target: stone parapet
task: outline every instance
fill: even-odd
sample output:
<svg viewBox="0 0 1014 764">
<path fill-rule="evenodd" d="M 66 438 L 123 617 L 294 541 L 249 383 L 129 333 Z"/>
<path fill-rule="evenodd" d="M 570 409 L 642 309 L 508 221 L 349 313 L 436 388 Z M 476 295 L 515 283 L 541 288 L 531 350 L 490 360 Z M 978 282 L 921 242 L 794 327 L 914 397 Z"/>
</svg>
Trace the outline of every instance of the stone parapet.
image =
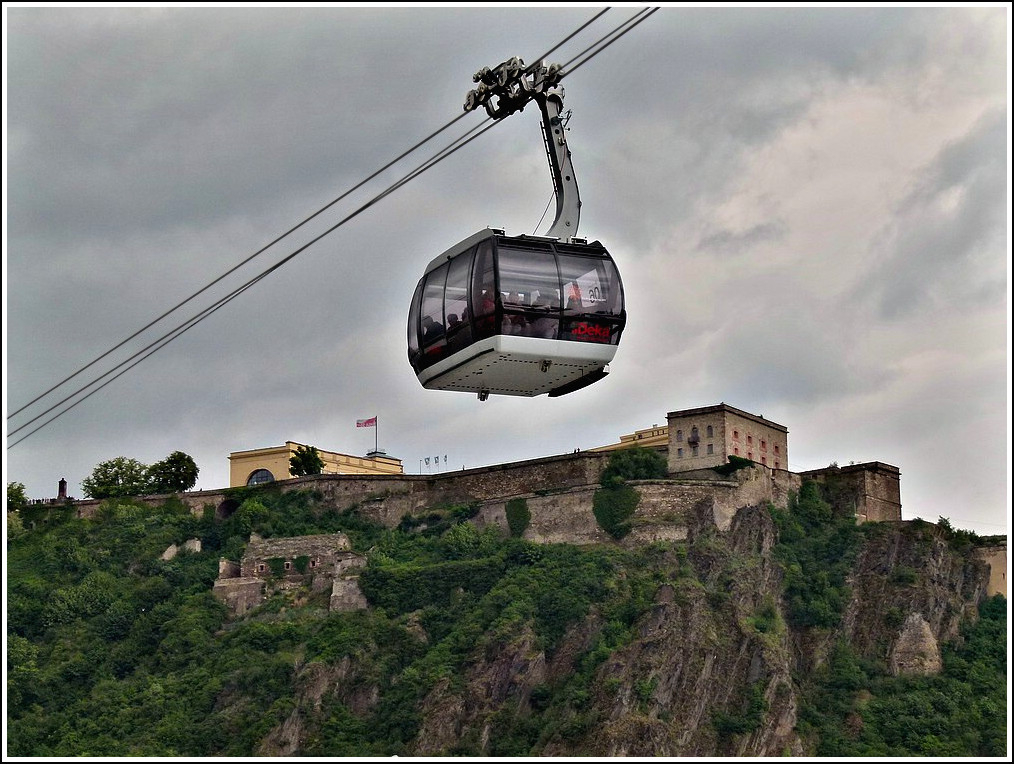
<svg viewBox="0 0 1014 764">
<path fill-rule="evenodd" d="M 265 583 L 262 579 L 249 577 L 238 577 L 216 580 L 212 589 L 212 595 L 217 599 L 225 604 L 234 615 L 241 616 L 261 603 L 264 597 Z"/>
</svg>

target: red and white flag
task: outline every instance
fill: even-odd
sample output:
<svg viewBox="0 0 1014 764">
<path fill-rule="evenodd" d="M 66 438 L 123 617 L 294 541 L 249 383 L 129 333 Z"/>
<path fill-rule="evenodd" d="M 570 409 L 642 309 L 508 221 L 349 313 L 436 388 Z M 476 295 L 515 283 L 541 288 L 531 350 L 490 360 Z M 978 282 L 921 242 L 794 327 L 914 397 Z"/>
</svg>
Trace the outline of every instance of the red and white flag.
<svg viewBox="0 0 1014 764">
<path fill-rule="evenodd" d="M 368 419 L 361 419 L 357 420 L 356 425 L 358 427 L 377 427 L 377 417 L 375 416 Z"/>
</svg>

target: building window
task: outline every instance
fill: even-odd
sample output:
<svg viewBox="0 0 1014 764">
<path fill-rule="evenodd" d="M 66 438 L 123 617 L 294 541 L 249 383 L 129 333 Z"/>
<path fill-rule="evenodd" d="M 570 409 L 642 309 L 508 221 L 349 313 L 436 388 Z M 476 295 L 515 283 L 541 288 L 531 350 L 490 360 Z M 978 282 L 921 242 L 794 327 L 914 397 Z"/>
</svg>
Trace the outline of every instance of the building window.
<svg viewBox="0 0 1014 764">
<path fill-rule="evenodd" d="M 776 460 L 774 467 L 776 469 L 780 469 L 780 463 L 777 461 Z"/>
<path fill-rule="evenodd" d="M 695 445 L 692 449 L 692 454 L 694 457 L 698 456 L 698 447 L 696 446 Z"/>
<path fill-rule="evenodd" d="M 261 563 L 257 565 L 257 571 L 261 573 L 265 572 L 266 568 L 265 564 Z"/>
<path fill-rule="evenodd" d="M 676 441 L 678 442 L 682 442 L 683 440 L 683 434 L 681 429 L 676 430 Z"/>
<path fill-rule="evenodd" d="M 761 459 L 762 464 L 766 465 L 766 456 L 762 456 Z"/>
<path fill-rule="evenodd" d="M 737 447 L 735 447 L 734 450 L 735 455 L 739 455 L 739 448 Z"/>
<path fill-rule="evenodd" d="M 767 449 L 767 445 L 765 440 L 761 440 L 760 445 L 762 451 L 766 451 Z"/>
<path fill-rule="evenodd" d="M 711 456 L 714 452 L 713 448 L 713 444 L 708 444 L 707 447 L 707 453 Z"/>
<path fill-rule="evenodd" d="M 748 435 L 747 437 L 747 441 L 748 445 L 752 445 L 752 435 Z"/>
<path fill-rule="evenodd" d="M 246 485 L 251 486 L 266 483 L 273 482 L 274 478 L 272 473 L 266 469 L 257 469 L 249 476 Z"/>
<path fill-rule="evenodd" d="M 779 447 L 780 446 L 776 445 L 774 447 L 774 452 L 775 454 L 779 454 L 780 452 Z"/>
<path fill-rule="evenodd" d="M 683 449 L 678 447 L 677 452 L 677 458 L 683 458 Z"/>
<path fill-rule="evenodd" d="M 709 439 L 713 437 L 713 426 L 709 425 L 708 425 L 706 429 L 706 435 Z"/>
<path fill-rule="evenodd" d="M 733 438 L 734 440 L 738 440 L 739 439 L 739 435 L 738 430 L 734 430 L 733 433 Z"/>
<path fill-rule="evenodd" d="M 752 452 L 748 452 L 747 457 L 748 459 L 752 460 Z"/>
</svg>

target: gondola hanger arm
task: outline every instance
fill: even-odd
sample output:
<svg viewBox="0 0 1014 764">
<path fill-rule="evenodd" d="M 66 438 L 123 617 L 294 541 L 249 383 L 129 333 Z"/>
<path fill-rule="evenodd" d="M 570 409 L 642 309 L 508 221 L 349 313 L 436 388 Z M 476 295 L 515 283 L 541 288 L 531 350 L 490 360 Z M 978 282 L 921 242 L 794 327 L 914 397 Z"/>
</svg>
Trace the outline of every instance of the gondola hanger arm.
<svg viewBox="0 0 1014 764">
<path fill-rule="evenodd" d="M 466 95 L 464 110 L 470 111 L 483 107 L 491 118 L 498 120 L 522 110 L 529 102 L 536 101 L 542 114 L 543 133 L 556 199 L 556 218 L 544 235 L 566 240 L 577 236 L 580 216 L 580 196 L 566 139 L 566 126 L 561 116 L 565 91 L 559 84 L 561 77 L 561 66 L 557 64 L 546 65 L 544 61 L 527 68 L 519 57 L 513 57 L 492 68 L 483 67 L 472 77 L 477 86 Z"/>
</svg>

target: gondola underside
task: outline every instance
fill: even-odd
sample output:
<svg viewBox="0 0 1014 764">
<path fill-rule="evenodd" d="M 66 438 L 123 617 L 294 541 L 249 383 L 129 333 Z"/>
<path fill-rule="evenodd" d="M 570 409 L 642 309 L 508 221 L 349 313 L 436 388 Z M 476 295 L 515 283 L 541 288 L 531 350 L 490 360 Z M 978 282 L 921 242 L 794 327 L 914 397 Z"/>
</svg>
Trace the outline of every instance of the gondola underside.
<svg viewBox="0 0 1014 764">
<path fill-rule="evenodd" d="M 426 389 L 473 392 L 483 396 L 488 394 L 532 397 L 544 394 L 557 396 L 579 389 L 600 379 L 608 373 L 606 366 L 615 355 L 616 345 L 575 342 L 508 335 L 497 335 L 474 343 L 467 348 L 419 372 L 418 379 Z"/>
</svg>

